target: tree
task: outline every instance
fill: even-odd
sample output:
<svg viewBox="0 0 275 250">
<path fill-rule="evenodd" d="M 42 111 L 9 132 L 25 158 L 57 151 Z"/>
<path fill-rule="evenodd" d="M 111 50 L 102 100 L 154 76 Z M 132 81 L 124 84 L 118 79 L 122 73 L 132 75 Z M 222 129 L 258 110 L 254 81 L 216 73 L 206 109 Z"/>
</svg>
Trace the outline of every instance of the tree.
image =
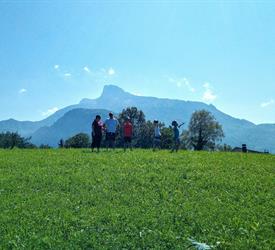
<svg viewBox="0 0 275 250">
<path fill-rule="evenodd" d="M 8 148 L 13 149 L 14 147 L 23 148 L 34 148 L 37 147 L 33 144 L 29 142 L 31 138 L 32 137 L 26 138 L 25 138 L 21 136 L 16 132 L 6 132 L 4 133 L 0 133 L 0 148 Z"/>
<path fill-rule="evenodd" d="M 154 126 L 153 122 L 149 121 L 148 121 L 142 125 L 140 129 L 139 136 L 136 143 L 136 147 L 144 148 L 148 148 L 152 147 L 154 130 Z"/>
<path fill-rule="evenodd" d="M 188 127 L 188 130 L 184 132 L 183 137 L 185 141 L 186 144 L 194 148 L 194 150 L 202 150 L 208 148 L 215 148 L 215 142 L 221 140 L 224 136 L 223 130 L 221 125 L 217 122 L 214 116 L 209 112 L 205 110 L 200 110 L 193 113 Z"/>
<path fill-rule="evenodd" d="M 122 146 L 123 144 L 123 124 L 127 118 L 130 118 L 130 120 L 133 126 L 133 133 L 132 144 L 134 147 L 138 147 L 140 137 L 142 132 L 142 128 L 144 127 L 146 123 L 145 116 L 142 110 L 139 110 L 135 107 L 129 107 L 127 108 L 122 110 L 122 111 L 119 115 L 118 120 L 121 126 L 120 129 L 120 133 L 117 139 L 118 145 L 116 146 Z"/>
<path fill-rule="evenodd" d="M 171 149 L 173 145 L 174 141 L 173 143 L 173 131 L 171 127 L 165 127 L 163 123 L 163 125 L 161 129 L 161 140 L 160 145 L 162 149 Z"/>
<path fill-rule="evenodd" d="M 70 138 L 65 141 L 65 147 L 68 148 L 85 148 L 89 147 L 90 143 L 90 139 L 88 135 L 84 133 L 80 133 Z"/>
</svg>

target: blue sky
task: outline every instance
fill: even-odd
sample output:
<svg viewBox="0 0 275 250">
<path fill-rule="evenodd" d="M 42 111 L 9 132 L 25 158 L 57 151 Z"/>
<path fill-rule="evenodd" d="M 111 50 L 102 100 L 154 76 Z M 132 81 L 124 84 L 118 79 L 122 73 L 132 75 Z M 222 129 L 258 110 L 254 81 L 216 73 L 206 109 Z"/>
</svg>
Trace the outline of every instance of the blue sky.
<svg viewBox="0 0 275 250">
<path fill-rule="evenodd" d="M 211 103 L 224 112 L 236 117 L 247 119 L 256 123 L 275 123 L 275 1 L 150 1 L 79 1 L 43 1 L 38 2 L 30 1 L 0 1 L 0 120 L 11 118 L 22 120 L 40 120 L 55 111 L 70 104 L 78 103 L 82 98 L 94 98 L 99 96 L 105 84 L 115 84 L 130 92 L 140 95 L 173 98 Z"/>
</svg>

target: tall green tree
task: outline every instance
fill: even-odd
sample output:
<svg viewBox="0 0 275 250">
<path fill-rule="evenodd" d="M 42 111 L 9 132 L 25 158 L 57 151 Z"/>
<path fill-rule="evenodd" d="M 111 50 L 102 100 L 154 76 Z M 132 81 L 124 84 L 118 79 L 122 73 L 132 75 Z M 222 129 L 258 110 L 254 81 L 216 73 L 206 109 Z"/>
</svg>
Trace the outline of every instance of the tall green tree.
<svg viewBox="0 0 275 250">
<path fill-rule="evenodd" d="M 123 125 L 127 118 L 130 118 L 130 120 L 133 126 L 133 133 L 132 144 L 134 147 L 138 147 L 139 142 L 139 138 L 142 136 L 142 132 L 143 128 L 145 125 L 146 124 L 145 115 L 142 110 L 139 110 L 135 107 L 129 107 L 127 108 L 122 110 L 122 111 L 119 115 L 118 120 L 120 124 L 120 131 L 117 142 L 119 147 L 123 145 Z"/>
<path fill-rule="evenodd" d="M 194 112 L 191 118 L 188 128 L 188 130 L 184 132 L 183 137 L 185 141 L 186 144 L 195 149 L 193 150 L 201 150 L 209 148 L 215 148 L 215 145 L 216 141 L 220 141 L 224 136 L 223 130 L 221 125 L 217 122 L 214 116 L 209 112 L 205 110 L 201 110 Z"/>
<path fill-rule="evenodd" d="M 163 123 L 163 125 L 161 129 L 161 140 L 160 145 L 162 149 L 171 149 L 173 145 L 174 141 L 173 143 L 173 131 L 171 127 L 165 127 Z"/>
<path fill-rule="evenodd" d="M 153 122 L 149 121 L 148 121 L 142 125 L 140 129 L 139 136 L 137 139 L 136 143 L 136 147 L 145 148 L 149 148 L 153 146 L 152 141 L 153 143 L 154 126 Z"/>
</svg>

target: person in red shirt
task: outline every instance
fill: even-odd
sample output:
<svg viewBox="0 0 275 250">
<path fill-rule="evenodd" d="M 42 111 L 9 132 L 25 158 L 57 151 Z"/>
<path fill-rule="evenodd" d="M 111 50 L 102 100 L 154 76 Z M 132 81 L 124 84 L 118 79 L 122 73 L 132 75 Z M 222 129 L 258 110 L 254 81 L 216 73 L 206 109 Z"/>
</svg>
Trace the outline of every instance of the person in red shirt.
<svg viewBox="0 0 275 250">
<path fill-rule="evenodd" d="M 131 151 L 132 149 L 132 143 L 133 127 L 132 122 L 131 124 L 130 119 L 131 118 L 127 117 L 125 122 L 123 126 L 124 138 L 124 150 L 125 152 L 127 147 L 129 147 Z"/>
</svg>

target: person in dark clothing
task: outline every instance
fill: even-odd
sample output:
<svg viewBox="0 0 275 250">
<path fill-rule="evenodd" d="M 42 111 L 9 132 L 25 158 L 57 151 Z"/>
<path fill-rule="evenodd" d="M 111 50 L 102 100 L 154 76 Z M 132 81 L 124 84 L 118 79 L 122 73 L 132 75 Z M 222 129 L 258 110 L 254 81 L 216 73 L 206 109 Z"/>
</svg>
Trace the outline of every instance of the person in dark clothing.
<svg viewBox="0 0 275 250">
<path fill-rule="evenodd" d="M 100 115 L 97 115 L 95 119 L 92 124 L 92 146 L 91 144 L 92 152 L 93 152 L 95 147 L 97 148 L 97 152 L 99 152 L 101 144 L 102 136 L 102 125 L 100 121 L 101 119 Z"/>
</svg>

